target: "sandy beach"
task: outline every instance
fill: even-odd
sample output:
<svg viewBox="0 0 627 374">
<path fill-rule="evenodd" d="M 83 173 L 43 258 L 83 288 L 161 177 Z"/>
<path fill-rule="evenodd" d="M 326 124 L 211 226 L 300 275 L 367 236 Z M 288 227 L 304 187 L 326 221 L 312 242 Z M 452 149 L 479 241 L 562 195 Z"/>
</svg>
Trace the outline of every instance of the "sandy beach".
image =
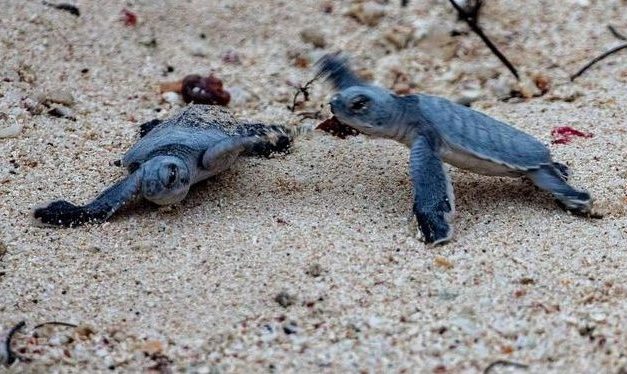
<svg viewBox="0 0 627 374">
<path fill-rule="evenodd" d="M 594 57 L 622 42 L 607 29 L 607 24 L 627 35 L 626 0 L 487 1 L 479 19 L 487 34 L 520 71 L 520 84 L 456 14 L 448 1 L 373 2 L 329 1 L 76 1 L 80 16 L 33 1 L 2 0 L 0 23 L 0 130 L 13 127 L 16 136 L 0 138 L 0 341 L 21 320 L 27 324 L 13 336 L 11 348 L 19 357 L 10 367 L 0 365 L 0 372 L 260 372 L 390 372 L 465 373 L 484 372 L 623 373 L 627 372 L 627 53 L 624 49 L 591 68 L 573 82 L 568 78 Z M 70 229 L 33 226 L 31 208 L 58 198 L 84 204 L 125 173 L 112 164 L 136 141 L 140 123 L 169 116 L 184 105 L 158 91 L 161 83 L 179 80 L 188 74 L 216 74 L 232 94 L 229 107 L 238 118 L 290 125 L 319 123 L 323 119 L 302 119 L 297 112 L 317 112 L 327 119 L 331 87 L 323 82 L 312 83 L 309 100 L 290 112 L 295 87 L 313 78 L 313 64 L 322 54 L 341 50 L 350 56 L 359 73 L 401 93 L 422 92 L 472 103 L 472 107 L 514 125 L 547 143 L 555 159 L 570 166 L 572 185 L 590 191 L 604 219 L 577 218 L 561 210 L 550 197 L 525 180 L 482 176 L 450 167 L 457 210 L 454 241 L 433 249 L 420 242 L 411 213 L 412 195 L 407 148 L 392 141 L 361 136 L 340 139 L 318 131 L 296 139 L 292 153 L 272 158 L 242 158 L 231 170 L 194 187 L 184 202 L 165 209 L 137 201 L 103 224 Z M 566 125 L 590 135 L 555 145 L 551 131 Z M 77 327 L 51 324 L 35 329 L 38 324 L 52 321 L 68 323 Z M 47 114 L 55 107 L 65 118 Z M 4 345 L 0 359 L 7 359 Z"/>
</svg>

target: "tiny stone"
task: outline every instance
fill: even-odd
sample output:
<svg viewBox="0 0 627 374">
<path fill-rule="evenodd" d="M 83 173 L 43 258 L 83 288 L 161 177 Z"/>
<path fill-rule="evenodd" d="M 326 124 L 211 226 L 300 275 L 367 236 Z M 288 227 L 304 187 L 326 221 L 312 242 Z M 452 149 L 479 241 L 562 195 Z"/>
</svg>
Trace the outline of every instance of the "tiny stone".
<svg viewBox="0 0 627 374">
<path fill-rule="evenodd" d="M 355 4 L 344 14 L 354 18 L 359 22 L 366 25 L 371 26 L 376 26 L 380 22 L 381 18 L 385 16 L 385 7 L 382 5 L 372 1 L 362 4 Z"/>
<path fill-rule="evenodd" d="M 73 121 L 77 120 L 74 114 L 69 108 L 63 107 L 56 107 L 47 112 L 49 113 L 48 114 L 54 117 L 56 117 L 68 119 Z"/>
<path fill-rule="evenodd" d="M 296 297 L 292 295 L 291 295 L 285 291 L 282 291 L 276 295 L 274 299 L 278 304 L 285 308 L 286 308 L 292 305 L 296 302 Z"/>
<path fill-rule="evenodd" d="M 405 26 L 395 26 L 390 30 L 389 30 L 384 34 L 384 38 L 398 49 L 400 50 L 408 47 L 413 38 L 414 32 L 412 28 Z"/>
<path fill-rule="evenodd" d="M 306 274 L 311 276 L 314 277 L 319 277 L 322 273 L 322 269 L 321 265 L 317 263 L 314 263 L 310 265 L 306 272 Z"/>
<path fill-rule="evenodd" d="M 188 52 L 193 56 L 198 57 L 205 57 L 209 55 L 210 53 L 209 47 L 204 43 L 202 42 L 196 41 L 188 44 L 187 47 Z"/>
<path fill-rule="evenodd" d="M 15 120 L 14 119 L 12 123 L 5 127 L 6 121 L 1 120 L 0 123 L 0 138 L 8 138 L 17 137 L 22 130 L 24 125 L 19 123 Z M 1 116 L 0 119 L 2 119 Z M 1 252 L 1 247 L 0 250 Z"/>
<path fill-rule="evenodd" d="M 151 249 L 154 245 L 149 241 L 139 241 L 135 243 L 134 242 L 131 246 L 131 249 L 136 250 L 142 250 L 142 251 Z"/>
<path fill-rule="evenodd" d="M 168 92 L 164 92 L 161 96 L 164 101 L 170 104 L 175 105 L 182 105 L 183 101 L 181 95 L 180 95 L 175 92 L 169 91 Z"/>
<path fill-rule="evenodd" d="M 300 31 L 300 36 L 303 42 L 311 44 L 317 48 L 324 48 L 326 44 L 325 35 L 317 28 L 310 27 L 304 29 Z"/>
<path fill-rule="evenodd" d="M 43 98 L 42 103 L 46 104 L 47 103 L 52 103 L 61 104 L 67 106 L 73 106 L 75 102 L 73 95 L 68 91 L 60 89 L 62 90 L 56 90 L 46 93 Z"/>
</svg>

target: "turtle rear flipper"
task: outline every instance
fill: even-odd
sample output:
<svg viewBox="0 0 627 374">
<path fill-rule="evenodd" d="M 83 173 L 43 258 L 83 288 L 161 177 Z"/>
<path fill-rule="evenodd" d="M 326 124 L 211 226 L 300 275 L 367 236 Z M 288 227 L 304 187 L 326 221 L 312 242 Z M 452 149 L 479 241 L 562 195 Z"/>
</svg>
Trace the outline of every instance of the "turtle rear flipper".
<svg viewBox="0 0 627 374">
<path fill-rule="evenodd" d="M 244 149 L 241 156 L 256 157 L 269 157 L 279 154 L 286 154 L 290 152 L 295 138 L 312 131 L 314 126 L 306 125 L 293 126 L 289 127 L 278 125 L 268 125 L 260 123 L 245 123 L 238 128 L 238 131 L 242 136 L 250 138 L 249 141 L 245 142 Z"/>
<path fill-rule="evenodd" d="M 78 206 L 64 200 L 55 201 L 43 207 L 35 208 L 32 214 L 35 221 L 43 225 L 49 225 L 70 227 L 74 227 L 89 223 L 100 223 L 105 221 L 122 206 L 134 198 L 140 190 L 141 180 L 141 172 L 136 172 L 107 189 L 91 202 L 83 206 Z"/>
<path fill-rule="evenodd" d="M 544 190 L 550 192 L 564 209 L 568 210 L 577 215 L 588 215 L 591 210 L 593 201 L 589 193 L 577 190 L 572 187 L 563 179 L 562 172 L 554 167 L 549 165 L 545 165 L 536 170 L 528 172 L 528 175 L 535 185 Z"/>
</svg>

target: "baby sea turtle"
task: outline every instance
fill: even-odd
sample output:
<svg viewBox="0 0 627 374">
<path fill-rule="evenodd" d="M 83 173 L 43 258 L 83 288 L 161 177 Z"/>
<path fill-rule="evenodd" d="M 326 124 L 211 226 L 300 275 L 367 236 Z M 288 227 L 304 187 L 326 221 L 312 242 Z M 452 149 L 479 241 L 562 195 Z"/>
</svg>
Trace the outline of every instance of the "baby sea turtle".
<svg viewBox="0 0 627 374">
<path fill-rule="evenodd" d="M 78 206 L 63 200 L 55 201 L 43 207 L 36 208 L 33 213 L 35 220 L 43 224 L 74 227 L 89 222 L 103 222 L 126 203 L 139 196 L 160 205 L 166 205 L 176 203 L 184 199 L 192 185 L 228 169 L 240 155 L 253 156 L 269 156 L 275 153 L 286 153 L 291 147 L 294 136 L 303 131 L 303 127 L 288 128 L 283 126 L 239 122 L 224 107 L 192 104 L 166 120 L 153 120 L 140 126 L 140 139 L 123 157 L 120 164 L 128 169 L 128 176 L 107 189 L 87 205 Z"/>
<path fill-rule="evenodd" d="M 318 63 L 319 74 L 326 77 L 338 91 L 330 101 L 331 110 L 339 121 L 368 135 L 394 139 L 410 147 L 410 170 L 414 191 L 413 211 L 425 242 L 435 244 L 447 242 L 452 238 L 451 217 L 454 212 L 454 198 L 452 186 L 443 162 L 480 174 L 512 177 L 527 176 L 540 188 L 551 193 L 564 208 L 576 214 L 589 215 L 592 207 L 592 197 L 586 192 L 577 190 L 566 183 L 568 170 L 565 165 L 554 162 L 547 147 L 534 137 L 486 115 L 439 97 L 424 95 L 398 96 L 383 88 L 365 83 L 350 70 L 344 57 L 336 55 L 325 55 Z"/>
</svg>

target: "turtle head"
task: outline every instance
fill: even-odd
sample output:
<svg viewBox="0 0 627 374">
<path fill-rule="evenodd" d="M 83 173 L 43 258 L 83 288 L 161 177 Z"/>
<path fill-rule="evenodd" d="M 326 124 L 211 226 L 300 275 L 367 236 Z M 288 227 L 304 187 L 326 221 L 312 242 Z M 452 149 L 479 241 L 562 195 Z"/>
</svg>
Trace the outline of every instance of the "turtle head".
<svg viewBox="0 0 627 374">
<path fill-rule="evenodd" d="M 401 123 L 396 118 L 403 112 L 399 107 L 397 97 L 393 95 L 387 90 L 374 86 L 353 86 L 339 92 L 332 97 L 330 104 L 332 113 L 337 117 L 339 121 L 368 135 L 389 138 L 396 138 L 401 129 Z"/>
<path fill-rule="evenodd" d="M 329 54 L 324 56 L 317 62 L 318 70 L 318 76 L 324 76 L 338 91 L 332 98 L 330 104 L 332 113 L 336 116 L 339 121 L 368 135 L 390 138 L 397 138 L 402 126 L 398 118 L 403 112 L 400 108 L 398 97 L 386 89 L 369 84 L 361 79 L 349 68 L 347 58 L 339 54 Z"/>
<path fill-rule="evenodd" d="M 187 195 L 190 185 L 191 176 L 190 171 L 186 163 L 181 158 L 174 156 L 159 156 L 153 158 L 145 163 L 144 167 L 142 183 L 142 194 L 148 200 L 160 205 L 166 205 L 176 203 L 180 201 Z"/>
</svg>

